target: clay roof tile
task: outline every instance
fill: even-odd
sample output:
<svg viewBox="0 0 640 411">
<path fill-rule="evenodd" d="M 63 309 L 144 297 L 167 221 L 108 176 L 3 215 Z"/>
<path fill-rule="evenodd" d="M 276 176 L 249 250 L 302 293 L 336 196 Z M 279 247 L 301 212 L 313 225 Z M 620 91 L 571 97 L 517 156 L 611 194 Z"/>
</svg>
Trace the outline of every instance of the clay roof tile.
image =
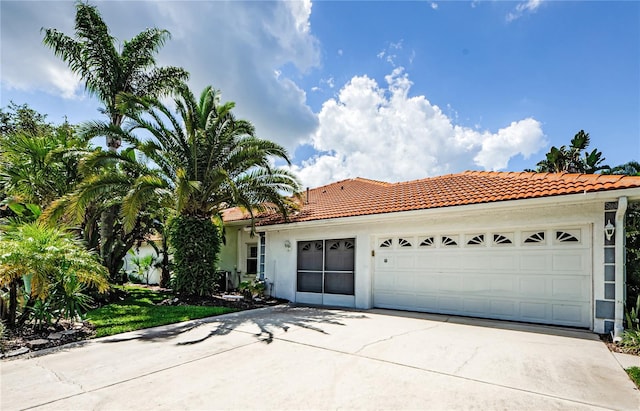
<svg viewBox="0 0 640 411">
<path fill-rule="evenodd" d="M 414 210 L 530 198 L 535 198 L 629 188 L 640 188 L 640 177 L 629 176 L 558 173 L 504 172 L 467 171 L 460 173 L 403 182 L 391 183 L 363 178 L 346 179 L 309 190 L 308 199 L 305 192 L 301 193 L 300 210 L 289 217 L 289 222 L 296 222 Z M 224 212 L 224 221 L 230 221 L 248 218 L 248 214 L 237 209 L 231 209 Z M 277 214 L 261 215 L 262 220 L 260 224 L 278 224 L 287 222 Z"/>
</svg>

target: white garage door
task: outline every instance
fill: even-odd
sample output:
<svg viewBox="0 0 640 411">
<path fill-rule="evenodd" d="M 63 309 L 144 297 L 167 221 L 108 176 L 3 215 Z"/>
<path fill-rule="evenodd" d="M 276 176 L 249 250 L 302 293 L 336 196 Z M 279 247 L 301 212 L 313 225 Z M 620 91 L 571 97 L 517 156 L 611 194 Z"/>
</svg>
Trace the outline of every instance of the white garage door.
<svg viewBox="0 0 640 411">
<path fill-rule="evenodd" d="M 590 228 L 586 226 L 520 231 L 513 231 L 384 236 L 377 238 L 375 246 L 374 303 L 376 307 L 450 314 L 591 328 L 591 311 L 592 257 Z"/>
</svg>

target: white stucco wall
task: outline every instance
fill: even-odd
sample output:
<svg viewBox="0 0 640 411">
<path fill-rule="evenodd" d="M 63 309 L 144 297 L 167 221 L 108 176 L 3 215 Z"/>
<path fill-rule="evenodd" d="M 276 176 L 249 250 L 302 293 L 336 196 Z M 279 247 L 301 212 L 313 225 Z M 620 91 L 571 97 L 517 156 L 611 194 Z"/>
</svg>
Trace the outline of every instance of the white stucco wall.
<svg viewBox="0 0 640 411">
<path fill-rule="evenodd" d="M 296 302 L 296 245 L 298 241 L 355 238 L 355 307 L 365 309 L 372 308 L 372 252 L 374 248 L 374 240 L 377 236 L 404 234 L 437 234 L 510 230 L 535 230 L 543 228 L 562 228 L 582 226 L 589 226 L 593 251 L 592 268 L 593 281 L 592 288 L 592 313 L 595 309 L 595 301 L 604 298 L 604 205 L 605 201 L 615 201 L 617 197 L 600 195 L 592 196 L 575 195 L 570 196 L 455 207 L 320 221 L 316 222 L 286 224 L 261 228 L 267 237 L 265 274 L 269 281 L 274 283 L 272 295 Z M 603 333 L 603 320 L 594 319 L 592 330 Z M 291 249 L 285 248 L 285 241 L 290 241 Z"/>
</svg>

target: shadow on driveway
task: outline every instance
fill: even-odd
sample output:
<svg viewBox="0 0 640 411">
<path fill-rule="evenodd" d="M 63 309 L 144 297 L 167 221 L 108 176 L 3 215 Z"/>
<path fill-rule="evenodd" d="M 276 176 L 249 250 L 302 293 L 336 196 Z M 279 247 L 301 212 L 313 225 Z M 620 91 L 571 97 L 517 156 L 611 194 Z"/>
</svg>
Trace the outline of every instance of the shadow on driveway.
<svg viewBox="0 0 640 411">
<path fill-rule="evenodd" d="M 143 341 L 156 342 L 169 340 L 202 326 L 212 325 L 213 329 L 205 336 L 193 340 L 177 342 L 176 345 L 192 345 L 205 341 L 211 337 L 227 335 L 241 326 L 254 325 L 258 327 L 259 332 L 253 335 L 261 341 L 267 344 L 273 343 L 274 330 L 282 330 L 286 332 L 293 327 L 298 327 L 324 334 L 328 334 L 321 326 L 326 325 L 332 325 L 345 326 L 344 319 L 365 319 L 370 317 L 360 312 L 344 310 L 335 310 L 313 307 L 285 305 L 244 311 L 175 324 L 139 330 L 124 334 L 105 338 L 101 343 L 112 343 L 136 339 Z"/>
</svg>

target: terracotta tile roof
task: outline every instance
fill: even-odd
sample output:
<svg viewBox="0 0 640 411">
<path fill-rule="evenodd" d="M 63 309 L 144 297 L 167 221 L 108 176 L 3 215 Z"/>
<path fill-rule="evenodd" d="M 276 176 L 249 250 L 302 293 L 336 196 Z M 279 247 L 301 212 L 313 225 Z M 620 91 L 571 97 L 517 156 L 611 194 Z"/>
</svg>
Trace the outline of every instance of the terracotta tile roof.
<svg viewBox="0 0 640 411">
<path fill-rule="evenodd" d="M 467 172 L 398 183 L 389 183 L 359 178 L 345 180 L 309 190 L 306 201 L 306 192 L 302 193 L 300 210 L 289 216 L 289 222 L 298 222 L 345 217 L 387 213 L 475 204 L 521 199 L 535 198 L 630 188 L 640 188 L 640 177 L 614 175 L 550 173 L 465 171 Z M 283 218 L 275 214 L 262 215 L 259 225 L 266 225 L 284 223 Z"/>
</svg>

